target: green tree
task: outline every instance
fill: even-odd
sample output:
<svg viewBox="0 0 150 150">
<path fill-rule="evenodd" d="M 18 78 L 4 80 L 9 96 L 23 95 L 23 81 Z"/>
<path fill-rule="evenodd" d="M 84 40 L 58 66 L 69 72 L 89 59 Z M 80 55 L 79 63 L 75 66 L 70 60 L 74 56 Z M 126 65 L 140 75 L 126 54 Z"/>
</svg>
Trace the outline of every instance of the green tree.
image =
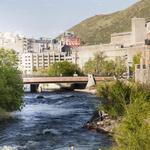
<svg viewBox="0 0 150 150">
<path fill-rule="evenodd" d="M 73 76 L 74 73 L 80 74 L 80 70 L 77 65 L 74 64 L 67 61 L 64 61 L 60 62 L 55 62 L 55 63 L 50 65 L 48 69 L 48 75 L 51 76 Z"/>
<path fill-rule="evenodd" d="M 133 63 L 131 69 L 132 73 L 136 72 L 135 71 L 135 65 L 140 64 L 141 54 L 142 53 L 139 53 L 133 57 Z"/>
<path fill-rule="evenodd" d="M 95 53 L 94 57 L 95 71 L 96 74 L 102 74 L 105 62 L 106 56 L 105 57 L 104 52 L 100 51 L 100 52 Z"/>
<path fill-rule="evenodd" d="M 105 61 L 106 57 L 102 51 L 101 51 L 99 52 L 98 52 L 94 54 L 94 58 L 93 59 L 89 59 L 85 64 L 84 67 L 84 71 L 86 74 L 90 74 L 88 73 L 93 74 L 101 75 L 103 71 Z"/>
<path fill-rule="evenodd" d="M 114 60 L 107 60 L 107 58 L 104 54 L 103 52 L 100 52 L 95 54 L 93 59 L 90 59 L 85 63 L 84 68 L 84 73 L 87 74 L 93 74 L 107 76 L 116 76 L 114 77 L 119 78 L 123 77 L 123 75 L 127 70 L 126 66 L 125 61 L 124 59 L 120 57 L 116 57 L 116 59 Z"/>
<path fill-rule="evenodd" d="M 18 60 L 14 51 L 10 50 L 2 49 L 0 49 L 0 106 L 1 108 L 6 110 L 7 111 L 13 111 L 17 110 L 21 108 L 22 100 L 23 90 L 23 86 L 21 74 L 18 70 L 17 66 L 18 64 Z"/>
<path fill-rule="evenodd" d="M 95 70 L 96 70 L 95 67 L 95 62 L 91 59 L 90 59 L 85 63 L 84 68 L 84 73 L 87 74 L 95 74 L 96 73 Z"/>
<path fill-rule="evenodd" d="M 115 62 L 112 60 L 106 60 L 104 64 L 103 70 L 103 74 L 107 76 L 111 76 L 115 75 Z"/>
<path fill-rule="evenodd" d="M 120 78 L 121 77 L 122 78 L 124 73 L 128 72 L 127 71 L 126 64 L 125 65 L 125 60 L 124 59 L 120 57 L 116 57 L 114 64 L 114 74 L 116 78 Z"/>
</svg>

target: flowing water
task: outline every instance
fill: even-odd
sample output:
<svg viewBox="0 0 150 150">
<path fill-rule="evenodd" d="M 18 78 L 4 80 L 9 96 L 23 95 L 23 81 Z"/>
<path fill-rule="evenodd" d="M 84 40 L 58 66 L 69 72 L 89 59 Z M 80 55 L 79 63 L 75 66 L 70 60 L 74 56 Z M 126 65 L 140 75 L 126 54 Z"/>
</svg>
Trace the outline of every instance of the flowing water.
<svg viewBox="0 0 150 150">
<path fill-rule="evenodd" d="M 37 99 L 37 94 L 25 94 L 23 98 L 25 105 L 21 112 L 16 112 L 11 115 L 13 115 L 12 119 L 6 122 L 0 122 L 0 149 L 7 150 L 64 150 L 68 150 L 69 145 L 74 145 L 75 150 L 98 150 L 99 148 L 111 146 L 111 138 L 107 135 L 89 131 L 86 129 L 82 128 L 83 124 L 89 120 L 93 112 L 98 101 L 96 97 L 92 95 L 83 93 L 71 92 L 65 93 L 43 93 L 44 97 L 45 98 Z"/>
</svg>

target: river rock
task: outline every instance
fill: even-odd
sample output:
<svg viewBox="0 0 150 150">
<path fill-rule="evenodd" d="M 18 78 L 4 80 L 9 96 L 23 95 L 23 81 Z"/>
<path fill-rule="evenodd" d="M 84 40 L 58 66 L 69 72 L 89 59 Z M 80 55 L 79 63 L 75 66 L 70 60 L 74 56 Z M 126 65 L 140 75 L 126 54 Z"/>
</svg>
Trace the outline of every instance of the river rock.
<svg viewBox="0 0 150 150">
<path fill-rule="evenodd" d="M 51 133 L 51 129 L 44 129 L 42 133 L 45 134 Z"/>
<path fill-rule="evenodd" d="M 43 132 L 43 134 L 51 134 L 58 135 L 59 133 L 57 130 L 53 129 L 44 129 Z"/>
<path fill-rule="evenodd" d="M 44 98 L 44 96 L 43 95 L 39 95 L 35 98 L 40 99 Z"/>
</svg>

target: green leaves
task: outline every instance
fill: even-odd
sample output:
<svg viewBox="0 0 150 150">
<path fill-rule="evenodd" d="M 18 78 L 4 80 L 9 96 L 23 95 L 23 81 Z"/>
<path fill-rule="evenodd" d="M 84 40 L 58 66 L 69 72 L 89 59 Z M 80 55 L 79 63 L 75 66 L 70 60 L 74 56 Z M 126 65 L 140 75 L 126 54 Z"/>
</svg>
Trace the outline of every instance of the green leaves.
<svg viewBox="0 0 150 150">
<path fill-rule="evenodd" d="M 134 74 L 135 71 L 135 66 L 136 64 L 140 64 L 141 54 L 141 53 L 138 54 L 133 57 L 133 62 L 131 70 Z"/>
<path fill-rule="evenodd" d="M 7 111 L 14 111 L 20 109 L 22 103 L 22 99 L 21 98 L 23 94 L 23 86 L 21 74 L 17 69 L 17 58 L 15 53 L 14 52 L 14 51 L 2 49 L 0 49 L 0 108 L 4 109 Z"/>
<path fill-rule="evenodd" d="M 103 52 L 98 52 L 97 54 L 96 52 L 93 59 L 88 59 L 90 60 L 86 62 L 84 67 L 84 71 L 86 74 L 90 74 L 88 73 L 93 74 L 99 74 L 100 75 L 103 71 L 105 60 L 106 57 Z"/>
<path fill-rule="evenodd" d="M 112 148 L 112 150 L 149 150 L 150 146 L 150 88 L 148 85 L 144 85 L 133 83 L 125 83 L 121 81 L 117 81 L 115 82 L 111 82 L 106 84 L 102 84 L 98 85 L 97 90 L 98 94 L 101 98 L 101 102 L 99 108 L 100 109 L 102 109 L 107 113 L 113 118 L 122 118 L 119 124 L 116 128 L 114 133 L 114 137 L 117 144 L 116 143 L 117 146 Z"/>
<path fill-rule="evenodd" d="M 48 75 L 51 76 L 73 76 L 74 73 L 80 74 L 80 71 L 77 65 L 71 63 L 67 61 L 62 61 L 64 62 L 55 62 L 55 63 L 50 65 L 48 69 Z"/>
<path fill-rule="evenodd" d="M 147 121 L 148 118 L 150 118 L 150 103 L 143 100 L 145 99 L 144 96 L 142 100 L 142 98 L 136 98 L 136 100 L 128 106 L 128 113 L 126 113 L 121 122 L 119 126 L 116 130 L 115 135 L 115 139 L 117 143 L 118 146 L 118 150 L 127 150 L 125 149 L 132 150 L 149 150 L 150 144 L 150 125 Z"/>
<path fill-rule="evenodd" d="M 120 81 L 115 81 L 117 82 L 113 82 L 107 83 L 102 85 L 102 84 L 97 87 L 97 90 L 98 94 L 101 98 L 101 108 L 113 118 L 116 118 L 120 116 L 123 116 L 126 111 L 127 106 L 129 103 L 130 96 L 131 92 L 131 90 L 129 86 Z"/>
<path fill-rule="evenodd" d="M 114 77 L 119 78 L 123 77 L 123 75 L 127 70 L 125 63 L 125 60 L 124 59 L 120 57 L 116 57 L 116 59 L 114 60 L 109 60 L 105 59 L 107 58 L 104 54 L 103 52 L 98 52 L 100 53 L 96 53 L 93 59 L 89 59 L 85 64 L 84 69 L 84 73 L 87 74 L 93 74 L 107 76 L 116 76 Z"/>
<path fill-rule="evenodd" d="M 18 61 L 17 57 L 15 53 L 15 51 L 11 50 L 8 49 L 8 50 L 1 48 L 0 51 L 0 67 L 8 66 L 15 67 L 17 66 Z"/>
</svg>

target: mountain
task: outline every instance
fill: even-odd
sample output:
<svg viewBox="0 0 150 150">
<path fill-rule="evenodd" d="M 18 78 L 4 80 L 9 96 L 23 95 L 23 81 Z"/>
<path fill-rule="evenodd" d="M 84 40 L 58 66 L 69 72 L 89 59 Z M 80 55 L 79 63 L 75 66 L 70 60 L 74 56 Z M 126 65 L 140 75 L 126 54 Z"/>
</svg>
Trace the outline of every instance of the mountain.
<svg viewBox="0 0 150 150">
<path fill-rule="evenodd" d="M 141 0 L 136 3 L 128 8 L 124 10 L 116 12 L 111 14 L 101 15 L 97 15 L 87 19 L 76 25 L 67 31 L 73 31 L 81 40 L 82 45 L 90 45 L 104 43 L 109 43 L 110 41 L 110 35 L 113 33 L 124 32 L 131 31 L 131 18 L 136 17 L 142 17 L 146 19 L 148 22 L 150 19 L 150 0 Z"/>
</svg>

